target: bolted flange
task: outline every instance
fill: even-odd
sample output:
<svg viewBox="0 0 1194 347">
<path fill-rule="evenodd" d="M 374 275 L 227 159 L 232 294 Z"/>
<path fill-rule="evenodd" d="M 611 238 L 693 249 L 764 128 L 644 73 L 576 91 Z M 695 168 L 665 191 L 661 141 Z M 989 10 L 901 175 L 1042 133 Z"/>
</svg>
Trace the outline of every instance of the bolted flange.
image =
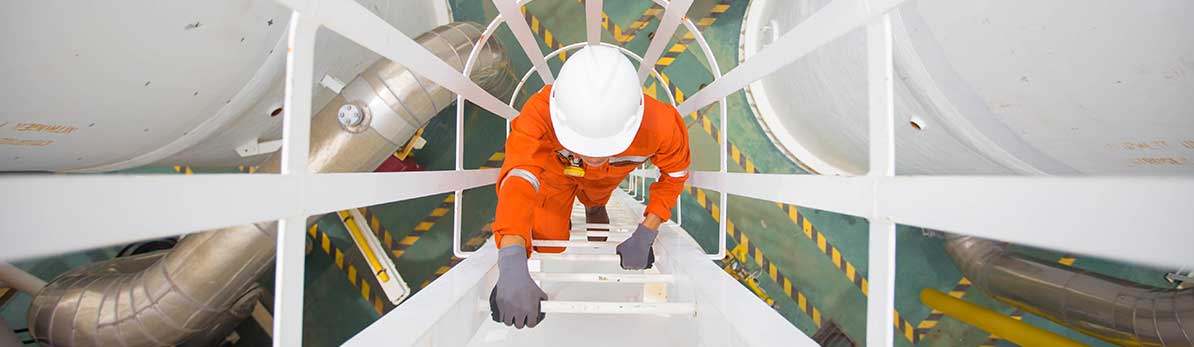
<svg viewBox="0 0 1194 347">
<path fill-rule="evenodd" d="M 338 109 L 337 117 L 342 128 L 353 133 L 358 133 L 363 131 L 368 128 L 370 119 L 368 111 L 352 103 L 346 103 Z"/>
</svg>

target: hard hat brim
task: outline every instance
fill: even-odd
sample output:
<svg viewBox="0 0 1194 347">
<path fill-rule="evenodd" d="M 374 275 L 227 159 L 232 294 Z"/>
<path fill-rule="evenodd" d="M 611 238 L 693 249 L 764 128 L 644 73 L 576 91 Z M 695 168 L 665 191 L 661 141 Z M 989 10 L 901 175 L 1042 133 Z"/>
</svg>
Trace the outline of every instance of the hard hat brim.
<svg viewBox="0 0 1194 347">
<path fill-rule="evenodd" d="M 618 133 L 610 136 L 596 137 L 585 136 L 575 131 L 569 127 L 560 123 L 557 116 L 564 113 L 554 103 L 550 103 L 551 120 L 557 139 L 563 147 L 571 152 L 590 157 L 611 157 L 624 151 L 631 145 L 639 130 L 642 121 L 644 109 L 643 101 L 639 103 L 632 124 Z"/>
</svg>

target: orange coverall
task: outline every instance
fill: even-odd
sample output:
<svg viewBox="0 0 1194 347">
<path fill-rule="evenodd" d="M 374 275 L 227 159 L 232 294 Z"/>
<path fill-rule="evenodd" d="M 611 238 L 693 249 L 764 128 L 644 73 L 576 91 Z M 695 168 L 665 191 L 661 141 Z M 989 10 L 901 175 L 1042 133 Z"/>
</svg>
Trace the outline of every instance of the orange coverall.
<svg viewBox="0 0 1194 347">
<path fill-rule="evenodd" d="M 671 218 L 671 211 L 689 175 L 690 156 L 687 129 L 682 118 L 674 107 L 644 94 L 644 114 L 640 127 L 631 145 L 623 152 L 610 158 L 607 164 L 597 168 L 585 167 L 585 177 L 566 176 L 563 171 L 567 164 L 561 153 L 569 153 L 558 141 L 550 119 L 549 106 L 550 84 L 529 99 L 511 125 L 511 130 L 505 145 L 505 158 L 496 187 L 498 198 L 493 228 L 498 245 L 504 235 L 519 235 L 533 244 L 533 239 L 568 240 L 570 231 L 570 217 L 574 199 L 579 199 L 585 207 L 604 206 L 612 192 L 625 177 L 647 159 L 661 170 L 660 179 L 651 185 L 646 213 L 655 215 L 666 221 Z M 538 252 L 559 252 L 565 249 L 560 247 L 537 247 Z"/>
</svg>

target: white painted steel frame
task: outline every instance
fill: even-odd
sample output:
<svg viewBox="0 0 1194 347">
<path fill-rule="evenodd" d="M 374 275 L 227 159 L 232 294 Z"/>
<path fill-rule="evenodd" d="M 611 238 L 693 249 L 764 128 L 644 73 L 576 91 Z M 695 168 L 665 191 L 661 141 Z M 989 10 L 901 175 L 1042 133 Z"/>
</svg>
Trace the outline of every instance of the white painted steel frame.
<svg viewBox="0 0 1194 347">
<path fill-rule="evenodd" d="M 534 67 L 533 70 L 537 72 L 546 85 L 554 82 L 554 77 L 548 65 L 537 40 L 526 21 L 511 21 L 507 20 L 506 24 L 513 34 L 528 58 Z M 524 18 L 520 10 L 520 6 L 516 0 L 493 0 L 494 5 L 496 6 L 503 18 Z"/>
<path fill-rule="evenodd" d="M 780 346 L 817 346 L 814 342 L 734 279 L 708 260 L 695 241 L 674 223 L 663 223 L 656 244 L 662 257 L 657 263 L 671 263 L 669 275 L 675 283 L 701 284 L 690 287 L 696 297 L 691 304 L 681 303 L 644 306 L 633 313 L 674 313 L 685 314 L 695 311 L 702 312 L 691 319 L 722 323 L 711 325 L 699 325 L 695 334 L 711 337 L 716 340 L 704 341 L 707 345 Z M 489 292 L 497 279 L 496 248 L 491 239 L 472 256 L 451 269 L 392 312 L 384 316 L 345 342 L 345 346 L 393 345 L 398 346 L 418 345 L 465 346 L 482 322 L 491 319 L 486 311 Z M 614 306 L 629 304 L 613 302 L 596 303 L 590 302 L 545 301 L 542 310 L 546 312 L 625 313 L 635 309 Z M 619 257 L 615 255 L 533 253 L 532 260 L 617 262 Z M 646 207 L 637 203 L 624 191 L 616 190 L 611 198 L 612 206 L 625 206 L 631 215 L 640 215 Z M 723 322 L 706 318 L 714 316 L 729 318 Z M 727 337 L 734 334 L 738 339 Z"/>
<path fill-rule="evenodd" d="M 870 173 L 863 177 L 835 177 L 800 175 L 733 174 L 722 172 L 693 172 L 691 185 L 722 192 L 721 225 L 725 226 L 725 196 L 733 194 L 867 217 L 870 227 L 869 248 L 868 345 L 893 346 L 895 251 L 895 223 L 915 225 L 1001 240 L 1158 266 L 1173 267 L 1194 263 L 1194 254 L 1189 253 L 1187 245 L 1194 243 L 1194 234 L 1185 230 L 1194 223 L 1194 215 L 1185 210 L 1194 205 L 1194 179 L 1171 177 L 1121 178 L 1065 177 L 894 177 L 894 126 L 892 70 L 891 24 L 887 13 L 903 0 L 835 0 L 782 36 L 779 40 L 692 96 L 678 107 L 680 114 L 688 114 L 779 69 L 852 30 L 867 25 L 867 74 L 870 127 Z M 1085 233 L 1080 237 L 1059 231 L 1070 230 Z M 1126 230 L 1134 230 L 1132 238 L 1122 236 Z"/>
<path fill-rule="evenodd" d="M 580 48 L 587 44 L 599 44 L 618 49 L 640 63 L 640 72 L 646 71 L 655 76 L 675 107 L 676 101 L 668 82 L 654 67 L 665 45 L 669 42 L 678 25 L 683 24 L 691 33 L 709 63 L 714 80 L 721 78 L 721 70 L 704 36 L 690 19 L 683 15 L 691 5 L 692 0 L 682 0 L 676 3 L 665 0 L 653 0 L 657 5 L 667 8 L 665 19 L 657 30 L 671 30 L 667 35 L 659 35 L 651 41 L 647 54 L 651 55 L 651 47 L 658 47 L 653 59 L 647 60 L 624 47 L 600 41 L 600 25 L 603 0 L 584 1 L 586 17 L 586 41 L 567 45 L 543 56 L 533 36 L 521 35 L 515 32 L 516 38 L 533 63 L 532 68 L 525 73 L 519 81 L 507 104 L 512 109 L 518 94 L 533 73 L 538 71 L 545 83 L 551 83 L 551 79 L 545 78 L 541 70 L 546 69 L 546 61 L 568 51 Z M 464 65 L 463 74 L 466 78 L 470 75 L 478 54 L 500 25 L 506 22 L 504 15 L 513 16 L 515 12 L 506 7 L 504 12 L 500 13 L 489 23 L 470 53 Z M 454 201 L 453 218 L 453 253 L 455 257 L 466 258 L 475 252 L 461 250 L 462 191 L 458 190 Z M 629 184 L 637 201 L 646 202 L 645 180 L 636 177 L 632 173 Z M 463 170 L 463 126 L 458 126 L 456 130 L 456 171 Z M 726 253 L 726 225 L 719 225 L 719 244 L 717 252 L 708 256 L 712 259 L 723 259 Z M 727 131 L 722 131 L 719 137 L 721 141 L 720 172 L 725 173 L 727 169 L 728 152 Z M 458 95 L 456 109 L 457 125 L 463 124 L 465 99 L 463 95 Z M 727 129 L 727 107 L 723 96 L 719 104 L 721 127 Z M 506 134 L 510 133 L 510 122 L 518 113 L 496 113 L 506 119 Z M 682 212 L 681 197 L 677 197 L 676 223 L 682 223 Z M 494 5 L 515 7 L 522 6 L 533 0 L 509 1 L 518 6 L 513 6 L 509 3 L 497 4 L 500 0 L 496 0 Z M 516 21 L 515 26 L 527 27 L 525 21 Z M 722 207 L 727 205 L 724 193 L 720 201 Z M 725 219 L 726 209 L 722 209 L 720 218 Z M 669 20 L 668 13 L 672 13 L 675 21 Z M 534 49 L 527 47 L 527 43 L 534 43 Z M 542 58 L 543 64 L 536 63 L 537 58 Z M 512 32 L 522 30 L 511 27 Z M 638 184 L 644 185 L 641 190 Z"/>
<path fill-rule="evenodd" d="M 591 45 L 597 44 L 601 41 L 600 37 L 601 23 L 601 17 L 603 10 L 603 0 L 585 0 L 586 25 L 586 42 Z"/>
<path fill-rule="evenodd" d="M 871 152 L 871 174 L 859 177 L 726 173 L 727 117 L 722 117 L 720 172 L 692 172 L 691 185 L 721 192 L 721 228 L 724 235 L 727 194 L 734 194 L 866 217 L 870 222 L 870 295 L 868 299 L 868 343 L 875 346 L 892 345 L 892 305 L 894 286 L 895 222 L 1163 267 L 1178 267 L 1194 263 L 1186 245 L 1194 244 L 1194 234 L 1184 230 L 1194 224 L 1194 215 L 1184 211 L 1194 204 L 1194 180 L 1180 177 L 1109 178 L 1087 177 L 894 177 L 890 20 L 885 14 L 903 0 L 835 0 L 769 46 L 679 105 L 680 114 L 688 114 L 722 98 L 856 28 L 867 25 Z M 13 217 L 2 220 L 4 230 L 42 230 L 46 233 L 0 233 L 0 244 L 28 245 L 7 250 L 4 259 L 19 259 L 129 241 L 267 220 L 279 220 L 276 311 L 274 346 L 301 345 L 303 253 L 303 226 L 308 215 L 493 184 L 497 170 L 463 170 L 458 158 L 457 171 L 377 174 L 310 174 L 307 169 L 311 107 L 313 44 L 317 29 L 323 25 L 437 83 L 488 110 L 509 119 L 518 113 L 385 22 L 351 0 L 278 0 L 294 10 L 288 50 L 282 170 L 280 175 L 118 176 L 10 176 L 0 181 L 0 189 L 25 199 L 4 206 Z M 592 41 L 592 10 L 586 7 L 586 42 Z M 498 0 L 505 13 L 525 1 Z M 657 35 L 650 46 L 661 46 L 671 35 Z M 667 22 L 660 30 L 674 32 L 676 23 Z M 52 218 L 67 210 L 77 218 Z M 633 191 L 646 178 L 634 176 Z M 128 211 L 138 211 L 139 219 L 127 218 Z M 657 59 L 649 52 L 642 66 Z M 237 191 L 238 198 L 229 200 L 227 191 Z M 1080 237 L 1059 231 L 1084 232 Z M 492 36 L 492 24 L 482 41 Z M 490 258 L 473 264 L 493 263 Z"/>
<path fill-rule="evenodd" d="M 894 177 L 894 133 L 893 58 L 890 16 L 885 14 L 867 25 L 867 63 L 869 130 L 869 177 Z M 894 344 L 895 309 L 894 305 L 896 249 L 895 224 L 887 217 L 876 215 L 868 218 L 869 230 L 868 255 L 869 281 L 867 300 L 867 344 L 871 346 L 888 346 Z"/>
<path fill-rule="evenodd" d="M 1 256 L 6 259 L 20 259 L 136 240 L 269 220 L 278 220 L 276 285 L 273 346 L 301 346 L 306 218 L 317 214 L 491 184 L 496 179 L 496 170 L 382 174 L 310 174 L 308 164 L 315 35 L 323 25 L 497 114 L 510 118 L 517 113 L 383 20 L 351 0 L 279 0 L 293 10 L 287 52 L 281 173 L 277 175 L 120 176 L 10 176 L 0 181 L 0 188 L 27 199 L 4 208 L 16 218 L 4 218 L 3 230 L 43 230 L 39 233 L 0 233 L 0 243 L 26 246 L 12 248 Z M 66 210 L 73 218 L 52 218 L 49 213 L 60 214 Z M 129 218 L 130 211 L 135 211 L 139 218 Z M 237 192 L 235 200 L 229 193 Z M 160 204 L 168 200 L 176 203 Z"/>
<path fill-rule="evenodd" d="M 283 143 L 280 171 L 280 175 L 303 178 L 310 174 L 308 164 L 310 137 L 310 120 L 312 113 L 313 72 L 316 34 L 320 25 L 294 10 L 291 16 L 291 24 L 288 30 L 288 50 L 286 58 L 286 71 L 284 96 Z M 302 332 L 305 264 L 305 230 L 307 215 L 299 213 L 278 220 L 276 238 L 274 312 L 272 331 L 280 332 L 272 336 L 273 347 L 296 346 L 302 344 L 302 333 L 289 334 L 285 332 Z"/>
<path fill-rule="evenodd" d="M 675 282 L 674 275 L 668 274 L 599 273 L 555 273 L 533 272 L 531 275 L 533 279 L 541 281 L 558 282 L 580 282 L 603 283 L 671 283 Z"/>
<path fill-rule="evenodd" d="M 0 231 L 44 230 L 40 233 L 0 232 L 0 244 L 23 246 L 8 248 L 0 256 L 1 260 L 12 260 L 56 254 L 96 247 L 296 216 L 322 214 L 340 210 L 432 195 L 459 189 L 469 189 L 491 184 L 496 180 L 497 169 L 480 170 L 378 173 L 348 173 L 300 175 L 281 174 L 129 175 L 86 175 L 72 176 L 50 175 L 9 176 L 0 180 L 0 189 L 22 199 L 4 203 L 5 218 L 0 219 Z M 73 218 L 60 218 L 66 212 Z"/>
</svg>

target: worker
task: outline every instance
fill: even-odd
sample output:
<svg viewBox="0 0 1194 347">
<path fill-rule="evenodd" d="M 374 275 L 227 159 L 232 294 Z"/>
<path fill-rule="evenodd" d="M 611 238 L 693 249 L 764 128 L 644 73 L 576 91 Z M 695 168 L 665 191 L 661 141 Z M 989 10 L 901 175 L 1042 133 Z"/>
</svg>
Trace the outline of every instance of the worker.
<svg viewBox="0 0 1194 347">
<path fill-rule="evenodd" d="M 675 108 L 644 94 L 634 66 L 619 50 L 605 46 L 594 45 L 582 48 L 564 63 L 554 84 L 546 86 L 527 101 L 518 117 L 513 120 L 505 146 L 507 154 L 496 185 L 498 200 L 493 228 L 499 249 L 499 277 L 490 299 L 494 320 L 516 328 L 535 327 L 544 316 L 540 312 L 540 302 L 548 297 L 531 278 L 526 264 L 531 252 L 556 253 L 563 251 L 562 247 L 536 247 L 533 240 L 568 240 L 570 235 L 570 217 L 574 201 L 579 200 L 586 208 L 586 223 L 608 223 L 605 206 L 613 191 L 627 175 L 648 160 L 660 169 L 660 178 L 650 186 L 648 203 L 642 221 L 628 238 L 616 247 L 622 268 L 632 270 L 650 268 L 654 257 L 651 248 L 660 224 L 668 219 L 687 178 L 690 160 L 687 127 Z"/>
</svg>

